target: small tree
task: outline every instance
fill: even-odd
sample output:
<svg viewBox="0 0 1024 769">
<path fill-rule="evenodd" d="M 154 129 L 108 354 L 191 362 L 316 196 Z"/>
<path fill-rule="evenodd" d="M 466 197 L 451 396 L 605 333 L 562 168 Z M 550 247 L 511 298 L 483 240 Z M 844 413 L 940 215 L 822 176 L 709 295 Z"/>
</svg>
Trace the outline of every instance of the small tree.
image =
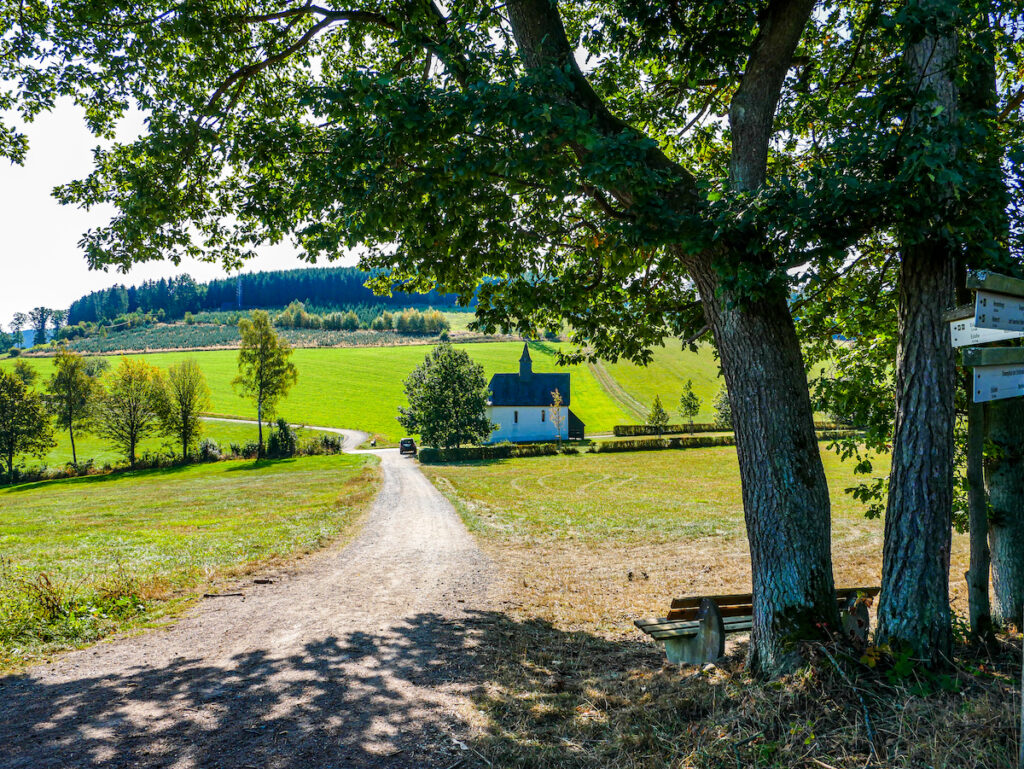
<svg viewBox="0 0 1024 769">
<path fill-rule="evenodd" d="M 164 434 L 175 438 L 179 443 L 183 461 L 187 461 L 190 448 L 197 444 L 202 428 L 201 413 L 209 409 L 210 391 L 203 372 L 194 359 L 189 358 L 169 367 L 165 378 L 162 378 L 158 402 L 158 414 L 161 427 Z"/>
<path fill-rule="evenodd" d="M 556 431 L 557 442 L 559 450 L 561 450 L 562 434 L 565 418 L 562 411 L 563 403 L 562 397 L 559 390 L 557 389 L 551 392 L 552 404 L 549 410 L 550 421 Z"/>
<path fill-rule="evenodd" d="M 724 429 L 732 429 L 732 419 L 731 406 L 726 386 L 723 384 L 716 393 L 712 404 L 715 412 L 715 424 Z"/>
<path fill-rule="evenodd" d="M 125 454 L 131 468 L 135 467 L 137 446 L 142 439 L 154 433 L 158 427 L 159 391 L 162 385 L 159 370 L 143 361 L 123 359 L 118 368 L 108 376 L 106 390 L 97 401 L 97 418 L 99 434 L 113 443 Z"/>
<path fill-rule="evenodd" d="M 62 348 L 54 359 L 54 371 L 47 385 L 46 403 L 59 428 L 68 431 L 72 450 L 72 464 L 77 466 L 77 458 L 75 438 L 76 431 L 85 432 L 90 428 L 96 399 L 100 391 L 97 380 L 90 374 L 83 356 Z"/>
<path fill-rule="evenodd" d="M 692 380 L 688 379 L 684 384 L 679 405 L 679 411 L 680 415 L 684 421 L 688 421 L 692 429 L 694 419 L 699 412 L 702 404 L 701 400 L 693 390 Z"/>
<path fill-rule="evenodd" d="M 258 431 L 258 458 L 263 457 L 263 420 L 273 416 L 277 403 L 297 380 L 297 370 L 290 360 L 292 350 L 287 341 L 274 333 L 267 312 L 254 310 L 250 319 L 242 319 L 239 323 L 239 329 L 242 339 L 238 362 L 239 373 L 231 383 L 241 389 L 243 394 L 253 400 L 257 408 Z"/>
<path fill-rule="evenodd" d="M 14 365 L 12 373 L 17 378 L 25 385 L 25 387 L 31 389 L 35 384 L 38 378 L 38 373 L 26 360 L 17 360 Z"/>
<path fill-rule="evenodd" d="M 486 406 L 489 395 L 482 365 L 474 362 L 465 351 L 454 349 L 448 342 L 436 346 L 412 372 L 405 381 L 405 391 L 409 404 L 408 408 L 400 407 L 398 421 L 410 433 L 419 435 L 425 445 L 447 449 L 455 448 L 465 443 L 483 443 L 497 426 L 489 421 L 486 415 Z"/>
<path fill-rule="evenodd" d="M 28 322 L 28 316 L 24 313 L 20 312 L 16 312 L 13 316 L 10 326 L 12 337 L 12 345 L 20 349 L 24 346 L 24 339 L 23 332 Z"/>
<path fill-rule="evenodd" d="M 669 422 L 669 416 L 667 412 L 663 407 L 659 395 L 656 395 L 647 419 L 647 425 L 654 427 L 657 431 L 660 438 Z"/>
<path fill-rule="evenodd" d="M 29 314 L 30 327 L 34 329 L 33 346 L 42 345 L 46 345 L 46 330 L 52 315 L 52 309 L 40 306 L 33 309 Z"/>
<path fill-rule="evenodd" d="M 5 463 L 8 482 L 14 483 L 14 460 L 16 455 L 25 453 L 42 458 L 55 444 L 52 427 L 40 395 L 28 389 L 18 378 L 0 369 L 0 455 Z"/>
</svg>

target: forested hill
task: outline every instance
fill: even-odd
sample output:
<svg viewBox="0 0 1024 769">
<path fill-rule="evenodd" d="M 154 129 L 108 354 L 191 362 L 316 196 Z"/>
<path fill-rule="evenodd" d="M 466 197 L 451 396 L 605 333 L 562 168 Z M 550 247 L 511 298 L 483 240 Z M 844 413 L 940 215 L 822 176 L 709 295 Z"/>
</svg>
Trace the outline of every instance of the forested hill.
<svg viewBox="0 0 1024 769">
<path fill-rule="evenodd" d="M 396 293 L 390 297 L 375 296 L 364 284 L 369 274 L 354 267 L 331 267 L 259 272 L 240 276 L 241 290 L 240 305 L 238 299 L 238 278 L 226 278 L 199 284 L 188 275 L 144 283 L 129 287 L 118 285 L 83 296 L 71 304 L 67 321 L 71 325 L 84 321 L 91 322 L 107 320 L 135 311 L 160 315 L 168 320 L 182 318 L 186 312 L 228 309 L 271 308 L 283 307 L 296 300 L 318 307 L 333 309 L 358 304 L 369 304 L 403 308 L 418 305 L 440 307 L 456 305 L 456 295 L 433 292 L 426 294 Z"/>
</svg>

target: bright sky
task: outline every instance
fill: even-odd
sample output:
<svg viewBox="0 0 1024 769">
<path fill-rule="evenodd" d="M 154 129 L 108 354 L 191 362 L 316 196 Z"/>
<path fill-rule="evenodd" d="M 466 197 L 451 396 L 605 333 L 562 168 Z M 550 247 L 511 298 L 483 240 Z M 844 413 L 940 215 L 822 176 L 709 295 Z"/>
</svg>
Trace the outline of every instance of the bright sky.
<svg viewBox="0 0 1024 769">
<path fill-rule="evenodd" d="M 34 306 L 65 308 L 82 294 L 118 283 L 131 284 L 187 272 L 200 281 L 225 276 L 220 265 L 196 262 L 182 263 L 179 268 L 168 262 L 153 262 L 136 267 L 129 273 L 90 271 L 77 244 L 82 234 L 89 229 L 107 223 L 111 209 L 86 211 L 60 204 L 49 194 L 56 185 L 87 175 L 91 168 L 91 150 L 99 143 L 84 126 L 79 109 L 68 103 L 41 117 L 27 127 L 31 150 L 23 167 L 0 162 L 0 322 L 4 331 L 14 312 L 27 312 Z M 244 272 L 310 266 L 298 259 L 292 246 L 285 244 L 265 250 L 244 268 Z M 141 130 L 141 121 L 136 119 L 134 123 L 124 125 L 120 135 L 126 139 Z"/>
</svg>

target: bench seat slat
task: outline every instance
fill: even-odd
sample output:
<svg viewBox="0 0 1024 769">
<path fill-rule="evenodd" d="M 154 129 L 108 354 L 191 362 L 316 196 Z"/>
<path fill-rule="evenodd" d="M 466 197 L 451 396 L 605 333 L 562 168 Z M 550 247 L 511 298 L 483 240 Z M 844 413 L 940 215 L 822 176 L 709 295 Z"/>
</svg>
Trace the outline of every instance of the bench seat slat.
<svg viewBox="0 0 1024 769">
<path fill-rule="evenodd" d="M 752 601 L 752 593 L 732 594 L 713 596 L 690 596 L 673 599 L 670 608 L 677 609 L 699 608 L 701 601 L 705 598 L 710 598 L 722 609 L 726 607 L 741 605 L 750 605 Z M 880 591 L 880 587 L 852 587 L 836 589 L 837 598 L 845 598 L 857 593 L 863 593 L 870 597 L 876 596 Z"/>
<path fill-rule="evenodd" d="M 686 636 L 696 636 L 700 630 L 696 628 L 687 628 L 689 629 L 669 630 L 658 630 L 650 633 L 651 637 L 656 640 L 661 640 L 668 638 Z M 752 629 L 752 622 L 748 619 L 747 621 L 725 626 L 725 633 L 728 634 L 748 632 Z"/>
</svg>

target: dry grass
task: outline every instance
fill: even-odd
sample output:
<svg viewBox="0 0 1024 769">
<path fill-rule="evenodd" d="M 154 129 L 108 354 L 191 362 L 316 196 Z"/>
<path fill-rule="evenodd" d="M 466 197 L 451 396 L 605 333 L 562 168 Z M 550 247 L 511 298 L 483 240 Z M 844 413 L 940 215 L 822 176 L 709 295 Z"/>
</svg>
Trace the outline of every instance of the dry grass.
<svg viewBox="0 0 1024 769">
<path fill-rule="evenodd" d="M 750 590 L 749 554 L 744 532 L 734 449 L 541 458 L 424 468 L 500 565 L 503 577 L 493 590 L 505 609 L 486 633 L 483 646 L 492 650 L 492 674 L 475 701 L 486 721 L 475 747 L 497 767 L 789 767 L 848 769 L 855 767 L 1015 767 L 1019 643 L 1015 637 L 1000 658 L 979 660 L 968 648 L 958 647 L 957 694 L 912 692 L 923 681 L 937 691 L 939 682 L 917 668 L 904 678 L 893 678 L 833 649 L 830 653 L 845 675 L 817 647 L 808 649 L 809 667 L 779 683 L 754 681 L 744 669 L 745 637 L 732 636 L 729 660 L 708 670 L 665 665 L 662 650 L 632 626 L 634 618 L 662 614 L 673 596 Z M 841 492 L 853 483 L 849 468 L 825 456 L 834 509 L 833 553 L 838 585 L 879 584 L 883 527 Z M 966 537 L 955 537 L 950 591 L 957 606 L 966 565 Z M 875 747 L 866 737 L 862 698 L 876 733 Z"/>
</svg>

